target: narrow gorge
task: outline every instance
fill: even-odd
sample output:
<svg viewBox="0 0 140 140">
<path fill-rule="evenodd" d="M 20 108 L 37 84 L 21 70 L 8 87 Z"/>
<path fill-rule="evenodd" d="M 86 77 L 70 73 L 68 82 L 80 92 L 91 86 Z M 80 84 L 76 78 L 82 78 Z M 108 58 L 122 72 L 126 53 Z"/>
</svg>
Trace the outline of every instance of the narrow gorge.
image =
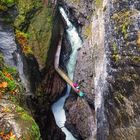
<svg viewBox="0 0 140 140">
<path fill-rule="evenodd" d="M 138 0 L 53 0 L 0 0 L 0 140 L 140 140 L 140 100 L 139 96 L 140 92 L 140 1 Z"/>
</svg>

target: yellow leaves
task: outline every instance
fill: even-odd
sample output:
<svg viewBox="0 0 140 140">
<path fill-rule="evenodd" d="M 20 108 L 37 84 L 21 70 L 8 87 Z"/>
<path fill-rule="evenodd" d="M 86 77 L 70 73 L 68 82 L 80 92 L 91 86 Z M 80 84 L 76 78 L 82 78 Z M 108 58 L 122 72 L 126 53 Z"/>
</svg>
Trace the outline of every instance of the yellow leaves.
<svg viewBox="0 0 140 140">
<path fill-rule="evenodd" d="M 16 140 L 16 136 L 12 133 L 12 130 L 9 135 L 10 140 Z"/>
<path fill-rule="evenodd" d="M 29 45 L 27 44 L 29 44 L 27 38 L 28 38 L 28 34 L 26 34 L 18 30 L 16 30 L 16 37 L 18 41 L 22 48 L 22 51 L 26 54 L 24 55 L 31 54 L 32 54 L 32 51 Z"/>
<path fill-rule="evenodd" d="M 20 90 L 16 89 L 10 92 L 10 93 L 14 95 L 15 94 L 19 92 L 19 91 Z"/>
<path fill-rule="evenodd" d="M 13 80 L 13 77 L 11 76 L 12 75 L 5 71 L 2 73 L 8 78 L 11 80 Z"/>
<path fill-rule="evenodd" d="M 5 11 L 8 9 L 6 6 L 2 5 L 0 5 L 0 10 Z"/>
<path fill-rule="evenodd" d="M 9 111 L 11 110 L 7 107 L 3 107 L 1 111 L 1 113 L 11 112 Z"/>
<path fill-rule="evenodd" d="M 11 130 L 9 133 L 5 133 L 3 129 L 1 133 L 0 131 L 0 138 L 2 138 L 2 140 L 16 140 L 16 137 Z"/>
</svg>

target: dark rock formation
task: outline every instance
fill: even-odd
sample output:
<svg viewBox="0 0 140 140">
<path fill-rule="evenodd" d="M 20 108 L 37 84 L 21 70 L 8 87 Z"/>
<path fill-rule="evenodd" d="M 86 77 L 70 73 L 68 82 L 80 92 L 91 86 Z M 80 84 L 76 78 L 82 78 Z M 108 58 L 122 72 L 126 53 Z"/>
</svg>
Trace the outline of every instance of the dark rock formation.
<svg viewBox="0 0 140 140">
<path fill-rule="evenodd" d="M 10 101 L 3 99 L 1 99 L 0 102 L 0 133 L 0 138 L 4 139 L 6 135 L 10 135 L 9 138 L 10 139 L 30 139 L 39 140 L 41 139 L 38 126 L 37 125 L 29 113 L 28 113 L 16 104 Z"/>
<path fill-rule="evenodd" d="M 72 93 L 72 97 L 71 95 L 66 102 L 65 108 L 67 115 L 67 120 L 66 125 L 69 129 L 74 135 L 76 137 L 79 139 L 86 139 L 92 137 L 92 140 L 96 129 L 95 124 L 95 119 L 94 114 L 95 116 L 94 107 L 94 85 L 93 81 L 94 75 L 94 69 L 93 52 L 94 48 L 93 47 L 90 43 L 91 35 L 92 37 L 91 27 L 92 23 L 91 25 L 92 10 L 93 12 L 92 5 L 92 1 L 64 1 L 63 6 L 69 11 L 68 14 L 72 22 L 79 27 L 80 35 L 83 37 L 84 41 L 82 48 L 79 50 L 77 58 L 77 62 L 75 70 L 74 79 L 75 82 L 79 83 L 80 87 L 80 88 L 86 95 L 86 97 L 82 99 L 77 97 L 76 93 Z"/>
<path fill-rule="evenodd" d="M 18 4 L 19 11 L 19 15 L 15 22 L 16 29 L 17 28 L 25 31 L 29 30 L 28 31 L 32 33 L 30 29 L 32 23 L 32 27 L 35 26 L 36 30 L 31 30 L 34 31 L 32 35 L 36 35 L 40 33 L 40 30 L 42 30 L 42 36 L 39 40 L 40 46 L 44 47 L 44 49 L 37 53 L 35 49 L 34 55 L 28 55 L 22 54 L 22 58 L 21 60 L 24 64 L 23 68 L 24 68 L 23 72 L 26 76 L 27 74 L 29 84 L 31 84 L 31 88 L 32 94 L 31 93 L 27 93 L 23 95 L 22 106 L 23 106 L 29 109 L 38 125 L 40 129 L 41 137 L 43 139 L 52 140 L 61 139 L 61 140 L 65 139 L 65 135 L 62 132 L 56 125 L 54 118 L 51 111 L 50 112 L 51 106 L 51 104 L 60 96 L 62 92 L 65 87 L 65 83 L 63 81 L 56 73 L 53 67 L 53 60 L 49 59 L 48 62 L 50 62 L 49 67 L 45 67 L 43 71 L 41 72 L 40 73 L 39 68 L 38 61 L 40 65 L 40 66 L 47 65 L 45 64 L 47 52 L 46 48 L 48 49 L 50 44 L 49 43 L 51 36 L 52 23 L 50 19 L 54 17 L 52 15 L 48 15 L 48 11 L 45 7 L 41 8 L 38 14 L 40 15 L 35 15 L 37 11 L 32 9 L 36 8 L 33 6 L 40 7 L 39 1 L 35 2 L 35 3 L 31 1 L 29 3 L 25 3 L 25 1 L 19 1 Z M 13 28 L 11 24 L 12 23 L 14 22 L 14 18 L 10 17 L 16 16 L 13 10 L 9 12 L 9 10 L 7 11 L 3 11 L 2 14 L 0 10 L 0 18 L 2 22 L 6 22 L 6 24 L 1 23 L 1 30 L 5 29 L 5 37 L 2 31 L 2 35 L 3 39 L 1 41 L 5 40 L 4 44 L 3 42 L 0 44 L 2 44 L 0 48 L 3 53 L 7 54 L 8 58 L 9 65 L 15 66 L 18 62 L 17 57 L 14 57 L 13 52 L 24 53 L 20 47 L 21 44 L 15 44 L 19 41 L 15 42 L 15 37 Z M 31 22 L 32 19 L 35 20 L 35 23 L 39 23 L 40 25 L 40 19 L 44 20 L 41 23 L 45 25 L 46 19 L 47 18 L 47 22 L 50 26 L 43 26 L 41 25 L 40 29 L 33 21 Z M 29 44 L 33 42 L 35 43 L 32 45 L 38 49 L 37 43 L 34 41 L 38 40 L 33 38 L 33 40 L 29 40 Z M 39 139 L 40 137 L 39 130 L 38 133 L 38 137 L 33 135 L 30 139 Z M 23 127 L 17 127 L 18 123 L 18 122 L 14 123 L 16 124 L 15 128 L 21 130 L 19 129 L 24 129 L 24 125 Z M 55 48 L 51 47 L 50 51 L 54 52 L 51 57 L 53 57 L 55 53 Z M 9 18 L 5 17 L 4 19 L 3 13 L 8 13 Z M 0 116 L 2 117 L 2 121 L 0 123 L 5 123 L 4 120 L 3 122 L 5 114 L 4 116 Z M 24 16 L 25 21 L 22 21 L 22 16 Z M 14 118 L 18 117 L 17 114 L 13 114 L 15 115 Z M 17 131 L 13 134 L 18 135 Z M 37 54 L 42 52 L 41 56 Z M 44 55 L 43 60 L 42 58 L 42 54 Z M 37 62 L 35 57 L 37 57 L 38 62 Z M 27 126 L 25 123 L 25 127 L 28 127 L 28 123 Z M 10 20 L 11 21 L 7 21 L 7 18 Z M 30 127 L 28 129 L 32 131 Z M 9 37 L 10 39 L 8 43 L 8 41 Z M 8 46 L 11 48 L 6 48 Z M 45 46 L 42 44 L 45 43 Z M 14 8 L 16 7 L 12 7 L 10 8 Z M 5 44 L 5 48 L 3 48 L 4 46 Z M 23 130 L 23 134 L 24 136 L 24 132 Z M 47 30 L 48 32 L 45 31 Z M 7 33 L 10 32 L 9 34 Z M 5 113 L 8 114 L 10 113 Z M 24 138 L 27 139 L 29 138 Z"/>
<path fill-rule="evenodd" d="M 78 140 L 115 140 L 139 140 L 139 127 L 140 105 L 139 101 L 140 87 L 140 16 L 140 4 L 139 0 L 120 1 L 114 0 L 64 0 L 58 1 L 54 0 L 48 1 L 44 1 L 48 7 L 42 6 L 42 2 L 39 0 L 35 1 L 31 0 L 27 3 L 23 0 L 19 0 L 17 4 L 19 9 L 19 16 L 15 19 L 17 15 L 16 8 L 13 3 L 8 9 L 0 11 L 0 22 L 1 20 L 0 30 L 7 27 L 6 31 L 10 31 L 13 41 L 14 33 L 11 23 L 13 23 L 16 28 L 24 31 L 30 33 L 29 44 L 33 50 L 34 56 L 23 57 L 25 66 L 28 70 L 24 70 L 30 80 L 32 90 L 35 95 L 26 95 L 26 103 L 39 126 L 42 138 L 45 140 L 63 140 L 65 137 L 61 130 L 57 127 L 51 110 L 51 106 L 56 100 L 62 96 L 66 87 L 65 83 L 55 71 L 53 66 L 54 62 L 54 57 L 60 36 L 60 32 L 64 25 L 61 20 L 60 14 L 56 6 L 62 5 L 67 12 L 70 19 L 77 28 L 80 35 L 83 41 L 83 46 L 79 51 L 77 57 L 77 62 L 75 70 L 74 79 L 75 82 L 79 83 L 81 90 L 87 95 L 81 99 L 73 91 L 66 102 L 65 107 L 67 119 L 66 126 L 74 135 Z M 65 67 L 69 57 L 71 49 L 65 34 L 64 35 L 60 64 L 63 70 L 67 71 Z M 0 117 L 0 129 L 5 123 L 4 116 Z M 20 117 L 18 112 L 11 112 L 7 115 L 15 115 Z M 11 52 L 10 56 L 16 60 L 16 58 Z M 1 44 L 0 48 L 2 53 L 4 50 Z M 9 106 L 13 106 L 11 102 L 7 102 Z M 4 107 L 3 102 L 0 101 L 0 105 Z M 13 52 L 18 48 L 14 47 Z M 19 134 L 16 130 L 14 134 Z M 18 52 L 21 52 L 20 47 Z M 27 127 L 30 129 L 27 122 Z"/>
<path fill-rule="evenodd" d="M 83 106 L 82 105 L 82 99 L 77 98 L 75 95 L 70 96 L 66 103 L 67 119 L 67 127 L 74 131 L 80 139 L 94 139 L 95 129 L 97 129 L 97 139 L 101 140 L 110 139 L 139 139 L 139 122 L 139 114 L 140 72 L 139 66 L 140 66 L 139 34 L 140 25 L 139 18 L 139 1 L 94 1 L 93 3 L 94 7 L 93 8 L 95 11 L 90 16 L 90 20 L 86 22 L 87 19 L 83 16 L 84 22 L 79 22 L 79 26 L 81 26 L 81 30 L 79 30 L 84 41 L 83 48 L 79 50 L 78 58 L 76 67 L 75 72 L 75 76 L 74 80 L 80 83 L 82 90 L 86 93 L 89 100 L 85 99 L 85 103 Z M 81 1 L 65 1 L 65 7 L 70 10 L 69 15 L 73 17 L 72 20 L 76 20 L 75 23 L 78 23 L 80 17 L 76 14 L 86 12 L 79 9 L 87 4 L 83 5 Z M 92 117 L 92 121 L 91 126 L 93 134 L 90 133 L 90 129 L 85 123 L 89 121 L 86 116 L 83 118 L 87 121 L 82 121 L 87 127 L 83 130 L 81 123 L 82 118 L 85 114 Z M 95 101 L 95 114 L 92 105 L 90 105 L 90 101 Z M 94 121 L 93 117 L 98 122 L 95 126 Z M 85 113 L 81 112 L 88 106 Z M 89 28 L 86 28 L 86 24 L 88 22 Z M 93 137 L 89 138 L 91 134 Z M 71 11 L 75 11 L 75 13 Z"/>
<path fill-rule="evenodd" d="M 107 116 L 107 120 L 109 124 L 109 139 L 114 139 L 118 140 L 123 139 L 134 139 L 138 140 L 139 134 L 139 118 L 140 114 L 139 109 L 140 104 L 139 103 L 140 97 L 139 99 L 140 89 L 140 57 L 139 38 L 140 23 L 139 20 L 140 17 L 137 5 L 140 5 L 139 1 L 129 0 L 131 1 L 111 2 L 107 6 L 106 12 L 109 17 L 105 21 L 105 36 L 106 44 L 105 44 L 107 55 L 108 60 L 110 65 L 107 64 L 107 74 L 108 72 L 107 80 L 108 92 L 104 95 L 105 103 L 104 101 L 105 111 L 105 115 Z"/>
</svg>

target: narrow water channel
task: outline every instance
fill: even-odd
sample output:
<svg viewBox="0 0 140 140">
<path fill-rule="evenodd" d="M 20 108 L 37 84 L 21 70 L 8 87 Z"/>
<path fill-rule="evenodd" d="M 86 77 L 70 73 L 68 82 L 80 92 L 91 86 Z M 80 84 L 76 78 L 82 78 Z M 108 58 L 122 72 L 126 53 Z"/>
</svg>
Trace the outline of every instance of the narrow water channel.
<svg viewBox="0 0 140 140">
<path fill-rule="evenodd" d="M 66 13 L 62 7 L 59 7 L 60 12 L 62 16 L 66 22 L 66 23 L 68 27 L 66 30 L 67 36 L 70 42 L 72 49 L 72 54 L 71 52 L 70 58 L 66 67 L 68 72 L 68 75 L 71 80 L 73 80 L 74 71 L 76 62 L 77 55 L 77 51 L 81 46 L 82 48 L 82 41 L 78 34 L 77 30 L 76 29 L 71 22 L 70 22 Z M 74 138 L 74 137 L 71 133 L 65 126 L 66 118 L 64 107 L 64 104 L 67 97 L 69 96 L 71 88 L 68 84 L 67 87 L 67 92 L 66 90 L 65 96 L 62 97 L 56 102 L 52 105 L 52 110 L 55 118 L 56 124 L 57 122 L 58 128 L 59 126 L 66 135 L 66 140 L 76 140 L 76 138 Z"/>
</svg>

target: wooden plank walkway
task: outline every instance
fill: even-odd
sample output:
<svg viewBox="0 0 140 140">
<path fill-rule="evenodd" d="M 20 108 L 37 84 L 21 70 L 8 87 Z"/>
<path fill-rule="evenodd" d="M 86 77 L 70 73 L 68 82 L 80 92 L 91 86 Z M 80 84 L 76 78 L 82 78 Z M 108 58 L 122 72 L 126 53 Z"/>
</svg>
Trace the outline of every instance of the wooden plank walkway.
<svg viewBox="0 0 140 140">
<path fill-rule="evenodd" d="M 61 53 L 62 39 L 63 35 L 61 32 L 61 35 L 58 45 L 55 57 L 55 60 L 54 65 L 55 69 L 60 76 L 68 83 L 75 92 L 79 95 L 78 93 L 81 93 L 79 92 L 81 91 L 78 92 L 78 89 L 73 86 L 73 82 L 74 83 L 66 74 L 66 73 L 61 70 L 61 68 L 59 68 L 60 52 Z"/>
<path fill-rule="evenodd" d="M 89 105 L 91 105 L 94 109 L 94 100 L 89 98 L 86 94 L 79 90 L 80 91 L 77 91 L 78 89 L 74 87 L 73 83 L 74 83 L 67 75 L 59 66 L 60 55 L 61 51 L 62 41 L 63 34 L 61 31 L 61 36 L 58 44 L 57 49 L 55 56 L 55 60 L 54 65 L 56 71 L 67 83 L 68 84 L 70 85 L 72 89 L 76 92 L 78 96 L 82 97 L 83 101 L 85 98 Z"/>
</svg>

